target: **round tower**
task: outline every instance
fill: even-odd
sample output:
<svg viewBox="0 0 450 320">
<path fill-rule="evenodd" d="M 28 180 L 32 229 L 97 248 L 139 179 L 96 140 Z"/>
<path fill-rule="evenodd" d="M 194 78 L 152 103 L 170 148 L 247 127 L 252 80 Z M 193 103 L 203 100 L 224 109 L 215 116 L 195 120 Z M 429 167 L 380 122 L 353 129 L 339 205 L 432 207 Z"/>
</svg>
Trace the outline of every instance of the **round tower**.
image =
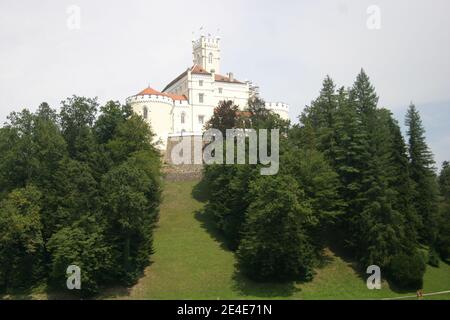
<svg viewBox="0 0 450 320">
<path fill-rule="evenodd" d="M 173 132 L 173 113 L 174 101 L 170 96 L 148 87 L 139 93 L 127 99 L 127 103 L 131 106 L 133 111 L 144 118 L 144 120 L 150 124 L 152 131 L 155 135 L 153 142 L 157 142 L 157 147 L 162 150 L 166 150 L 167 141 L 169 133 Z"/>
</svg>

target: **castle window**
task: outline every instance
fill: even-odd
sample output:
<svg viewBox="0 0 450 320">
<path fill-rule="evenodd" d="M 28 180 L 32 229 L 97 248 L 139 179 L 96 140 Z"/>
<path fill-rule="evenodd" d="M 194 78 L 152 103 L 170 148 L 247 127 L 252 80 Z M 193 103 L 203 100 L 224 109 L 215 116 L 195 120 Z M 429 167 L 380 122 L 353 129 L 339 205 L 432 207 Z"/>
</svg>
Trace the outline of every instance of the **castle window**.
<svg viewBox="0 0 450 320">
<path fill-rule="evenodd" d="M 199 95 L 199 103 L 203 103 L 204 101 L 204 95 L 205 94 L 201 93 Z"/>
<path fill-rule="evenodd" d="M 143 109 L 143 117 L 144 119 L 148 119 L 148 109 L 149 108 L 145 107 Z"/>
<path fill-rule="evenodd" d="M 221 88 L 218 89 L 219 94 L 222 94 L 223 89 Z"/>
<path fill-rule="evenodd" d="M 211 53 L 209 53 L 209 58 L 208 59 L 209 63 L 212 63 L 213 61 L 213 54 Z"/>
<path fill-rule="evenodd" d="M 199 124 L 204 124 L 204 115 L 199 115 L 198 118 Z"/>
<path fill-rule="evenodd" d="M 199 80 L 199 86 L 203 86 L 203 80 Z"/>
<path fill-rule="evenodd" d="M 185 122 L 185 112 L 182 112 L 181 115 L 181 124 L 184 124 Z"/>
</svg>

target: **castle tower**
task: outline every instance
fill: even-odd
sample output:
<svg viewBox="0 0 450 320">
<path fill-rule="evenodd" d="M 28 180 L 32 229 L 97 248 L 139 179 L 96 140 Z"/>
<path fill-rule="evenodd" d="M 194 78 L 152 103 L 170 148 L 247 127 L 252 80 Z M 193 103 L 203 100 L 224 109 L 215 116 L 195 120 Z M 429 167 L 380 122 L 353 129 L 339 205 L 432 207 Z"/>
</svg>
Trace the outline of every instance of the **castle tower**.
<svg viewBox="0 0 450 320">
<path fill-rule="evenodd" d="M 220 37 L 204 36 L 203 35 L 197 40 L 192 40 L 193 48 L 193 60 L 194 64 L 197 64 L 207 71 L 213 73 L 220 74 L 220 47 L 219 45 L 220 41 Z"/>
</svg>

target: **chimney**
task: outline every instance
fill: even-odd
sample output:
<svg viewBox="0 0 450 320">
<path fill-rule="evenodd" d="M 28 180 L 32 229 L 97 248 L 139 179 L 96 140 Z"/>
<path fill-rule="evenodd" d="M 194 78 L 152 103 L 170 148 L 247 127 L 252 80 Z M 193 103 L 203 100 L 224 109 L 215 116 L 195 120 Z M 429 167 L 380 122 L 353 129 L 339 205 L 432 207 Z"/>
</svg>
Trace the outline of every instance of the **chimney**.
<svg viewBox="0 0 450 320">
<path fill-rule="evenodd" d="M 230 82 L 233 82 L 234 81 L 234 77 L 233 73 L 230 72 L 229 74 L 229 78 Z"/>
</svg>

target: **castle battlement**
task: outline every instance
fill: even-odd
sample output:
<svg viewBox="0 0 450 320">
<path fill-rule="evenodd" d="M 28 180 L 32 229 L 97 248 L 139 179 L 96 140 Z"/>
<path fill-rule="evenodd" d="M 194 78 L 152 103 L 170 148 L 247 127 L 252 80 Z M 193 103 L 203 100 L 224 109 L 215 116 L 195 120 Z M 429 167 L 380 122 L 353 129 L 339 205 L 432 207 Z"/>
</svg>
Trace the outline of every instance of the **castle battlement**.
<svg viewBox="0 0 450 320">
<path fill-rule="evenodd" d="M 272 109 L 289 110 L 289 105 L 285 103 L 279 102 L 266 102 L 265 105 L 267 109 Z"/>
<path fill-rule="evenodd" d="M 220 37 L 208 36 L 201 36 L 199 39 L 195 40 L 192 41 L 193 47 L 194 50 L 200 48 L 204 46 L 212 48 L 219 48 L 220 41 Z"/>
<path fill-rule="evenodd" d="M 130 97 L 126 100 L 128 104 L 139 103 L 149 103 L 153 102 L 162 103 L 166 103 L 172 105 L 174 104 L 174 100 L 171 98 L 167 96 L 161 95 L 137 95 L 135 96 Z"/>
</svg>

